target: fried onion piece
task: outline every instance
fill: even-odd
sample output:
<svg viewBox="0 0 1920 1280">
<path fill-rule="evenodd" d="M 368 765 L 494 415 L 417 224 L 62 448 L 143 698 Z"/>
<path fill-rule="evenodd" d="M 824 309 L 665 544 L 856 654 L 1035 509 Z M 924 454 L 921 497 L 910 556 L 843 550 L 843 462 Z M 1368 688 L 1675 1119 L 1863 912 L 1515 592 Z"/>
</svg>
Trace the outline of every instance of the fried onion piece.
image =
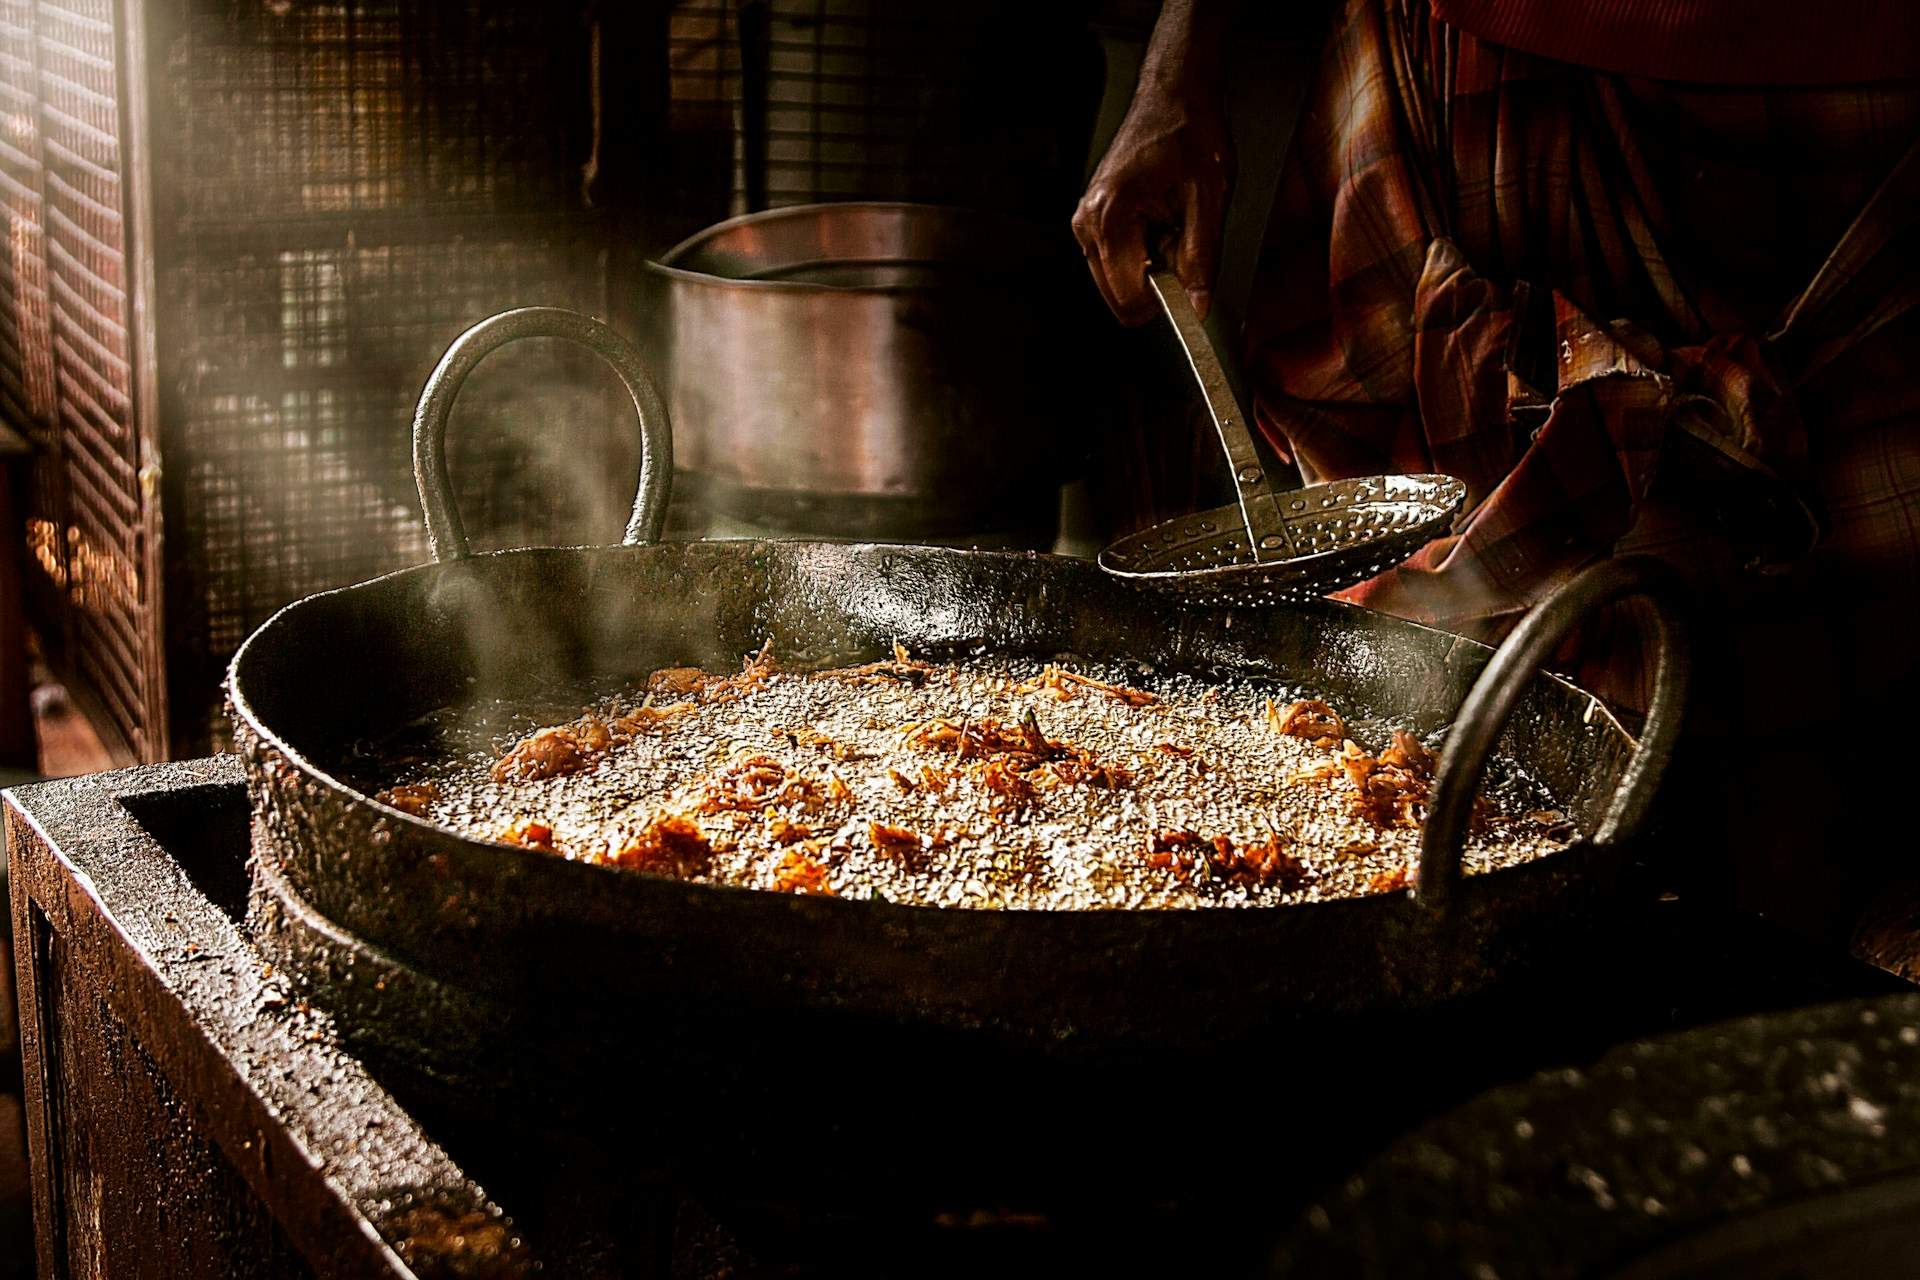
<svg viewBox="0 0 1920 1280">
<path fill-rule="evenodd" d="M 377 801 L 414 816 L 425 816 L 432 803 L 438 799 L 438 791 L 434 784 L 429 783 L 403 784 L 376 793 L 373 798 Z"/>
<path fill-rule="evenodd" d="M 1307 877 L 1305 865 L 1289 851 L 1290 839 L 1278 833 L 1271 833 L 1263 840 L 1234 848 L 1230 842 L 1223 848 L 1221 844 L 1225 837 L 1218 837 L 1214 843 L 1218 857 L 1213 860 L 1213 872 L 1234 884 L 1248 886 L 1276 885 L 1286 892 L 1302 887 Z"/>
<path fill-rule="evenodd" d="M 1394 730 L 1391 743 L 1379 756 L 1380 764 L 1401 768 L 1423 781 L 1431 781 L 1437 762 L 1431 751 L 1407 730 Z"/>
<path fill-rule="evenodd" d="M 902 727 L 909 745 L 926 750 L 951 754 L 961 760 L 1011 753 L 1035 754 L 1036 741 L 1043 753 L 1047 743 L 1031 718 L 1014 727 L 991 718 L 952 720 L 943 717 Z"/>
<path fill-rule="evenodd" d="M 1318 745 L 1335 746 L 1347 738 L 1347 729 L 1342 717 L 1323 701 L 1309 699 L 1297 700 L 1281 710 L 1270 698 L 1266 703 L 1266 719 L 1269 727 L 1275 732 L 1312 741 Z"/>
<path fill-rule="evenodd" d="M 1057 785 L 1083 785 L 1100 789 L 1117 790 L 1132 786 L 1135 780 L 1133 773 L 1122 766 L 1099 762 L 1089 753 L 1082 753 L 1048 762 L 1035 771 L 1036 776 L 1051 778 Z"/>
<path fill-rule="evenodd" d="M 605 861 L 619 868 L 684 880 L 708 870 L 714 851 L 707 837 L 692 819 L 678 814 L 661 814 L 654 817 L 607 854 Z"/>
<path fill-rule="evenodd" d="M 826 868 L 797 849 L 789 849 L 783 856 L 775 871 L 773 888 L 777 891 L 805 895 L 835 896 L 835 892 L 827 880 Z"/>
<path fill-rule="evenodd" d="M 791 821 L 781 816 L 776 816 L 767 823 L 767 834 L 774 844 L 782 847 L 811 840 L 815 837 L 813 831 L 808 825 Z"/>
<path fill-rule="evenodd" d="M 826 673 L 857 685 L 876 685 L 897 682 L 918 686 L 923 685 L 935 668 L 931 663 L 913 659 L 905 646 L 896 642 L 892 647 L 893 658 L 836 670 Z"/>
<path fill-rule="evenodd" d="M 1307 880 L 1306 866 L 1289 852 L 1290 838 L 1271 832 L 1265 839 L 1237 846 L 1232 838 L 1223 834 L 1208 838 L 1186 829 L 1172 829 L 1150 837 L 1144 857 L 1149 866 L 1169 869 L 1184 879 L 1195 881 L 1212 876 L 1240 886 L 1278 885 L 1284 892 L 1299 888 Z"/>
<path fill-rule="evenodd" d="M 968 775 L 1007 804 L 1017 806 L 1032 800 L 1041 786 L 1082 785 L 1111 789 L 1127 788 L 1135 782 L 1132 773 L 1120 766 L 1101 762 L 1089 749 L 1047 738 L 1031 710 L 1013 726 L 990 718 L 954 720 L 941 718 L 903 727 L 909 745 L 950 755 L 957 761 L 972 759 L 982 761 L 968 770 Z"/>
<path fill-rule="evenodd" d="M 575 722 L 540 729 L 515 744 L 492 768 L 491 777 L 499 783 L 536 781 L 572 774 L 590 766 L 615 743 L 615 738 L 610 726 L 590 711 Z"/>
<path fill-rule="evenodd" d="M 875 821 L 868 825 L 868 837 L 879 852 L 895 858 L 911 857 L 924 851 L 948 847 L 957 837 L 957 833 L 947 828 L 925 835 L 906 827 Z"/>
<path fill-rule="evenodd" d="M 1185 829 L 1170 829 L 1150 836 L 1144 854 L 1145 862 L 1152 867 L 1170 870 L 1183 879 L 1197 879 L 1205 870 L 1207 861 L 1204 850 L 1211 844 L 1193 831 Z"/>
<path fill-rule="evenodd" d="M 1409 866 L 1403 865 L 1388 871 L 1378 873 L 1370 879 L 1367 888 L 1368 893 L 1378 894 L 1403 891 L 1411 887 L 1416 879 Z"/>
<path fill-rule="evenodd" d="M 700 814 L 711 815 L 723 812 L 756 813 L 768 807 L 800 804 L 812 809 L 819 804 L 820 788 L 815 781 L 797 773 L 784 763 L 770 756 L 756 754 L 737 759 L 708 778 L 696 809 Z"/>
<path fill-rule="evenodd" d="M 758 652 L 745 658 L 740 673 L 733 675 L 711 673 L 696 667 L 673 667 L 656 670 L 649 676 L 646 687 L 650 694 L 694 695 L 702 703 L 729 702 L 745 696 L 760 687 L 780 669 L 772 654 L 772 641 L 770 637 Z"/>
<path fill-rule="evenodd" d="M 969 767 L 968 775 L 980 788 L 995 797 L 993 802 L 996 808 L 1021 808 L 1038 797 L 1038 790 L 1032 782 L 1014 767 L 1008 756 L 1002 754 Z"/>
<path fill-rule="evenodd" d="M 1396 730 L 1391 745 L 1376 758 L 1369 755 L 1350 740 L 1344 743 L 1337 761 L 1352 789 L 1347 802 L 1352 812 L 1380 828 L 1419 826 L 1424 819 L 1435 757 L 1410 733 Z M 1483 799 L 1475 798 L 1473 822 L 1482 824 L 1492 810 Z"/>
<path fill-rule="evenodd" d="M 664 730 L 677 721 L 694 712 L 697 708 L 693 701 L 684 701 L 661 707 L 653 706 L 650 694 L 648 699 L 640 706 L 617 716 L 609 722 L 618 742 L 643 734 Z"/>
<path fill-rule="evenodd" d="M 1102 693 L 1135 707 L 1151 705 L 1158 701 L 1156 695 L 1126 686 L 1108 683 L 1078 673 L 1057 664 L 1047 664 L 1037 679 L 1016 685 L 1015 692 L 1025 694 L 1048 693 L 1057 701 L 1067 701 L 1083 689 Z"/>
<path fill-rule="evenodd" d="M 554 830 L 550 825 L 537 819 L 519 819 L 502 830 L 496 838 L 503 842 L 546 852 L 557 852 Z"/>
<path fill-rule="evenodd" d="M 698 667 L 672 667 L 657 670 L 650 674 L 645 687 L 650 694 L 688 695 L 698 693 L 707 681 L 718 678 Z"/>
</svg>

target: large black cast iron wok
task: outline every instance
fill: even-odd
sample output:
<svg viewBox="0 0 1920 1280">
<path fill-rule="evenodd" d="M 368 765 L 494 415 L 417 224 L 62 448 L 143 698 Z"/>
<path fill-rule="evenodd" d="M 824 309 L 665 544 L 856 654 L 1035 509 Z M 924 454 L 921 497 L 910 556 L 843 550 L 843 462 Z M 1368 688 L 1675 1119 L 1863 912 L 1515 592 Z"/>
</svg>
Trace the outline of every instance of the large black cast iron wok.
<svg viewBox="0 0 1920 1280">
<path fill-rule="evenodd" d="M 268 936 L 357 1025 L 378 1027 L 388 1046 L 429 1076 L 457 1082 L 505 1044 L 550 1085 L 568 1061 L 607 1071 L 606 1028 L 643 1003 L 787 1012 L 829 1010 L 892 1023 L 990 1032 L 1030 1044 L 1214 1043 L 1291 1018 L 1394 1016 L 1479 991 L 1612 895 L 1677 732 L 1686 672 L 1672 581 L 1657 564 L 1621 561 L 1591 571 L 1528 619 L 1500 654 L 1457 637 L 1328 601 L 1253 611 L 1177 607 L 1070 558 L 901 546 L 765 542 L 657 543 L 671 462 L 667 416 L 631 349 L 602 325 L 570 313 L 532 308 L 492 318 L 462 336 L 429 380 L 415 424 L 417 469 L 436 563 L 296 602 L 258 629 L 233 660 L 229 690 L 255 811 L 256 911 Z M 342 782 L 353 748 L 439 707 L 561 685 L 580 702 L 667 665 L 729 668 L 769 638 L 783 663 L 869 661 L 900 640 L 918 655 L 1009 654 L 1129 659 L 1165 670 L 1250 673 L 1301 683 L 1374 728 L 1449 729 L 1416 892 L 1258 910 L 993 912 L 784 895 L 626 874 L 457 834 L 379 803 Z M 569 338 L 606 356 L 630 390 L 645 433 L 641 490 L 623 546 L 471 553 L 450 500 L 441 446 L 446 415 L 464 375 L 491 349 L 532 334 Z M 1659 621 L 1659 689 L 1640 743 L 1595 698 L 1535 667 L 1587 610 L 1625 595 L 1651 598 Z M 1462 879 L 1458 862 L 1468 798 L 1495 743 L 1595 836 L 1525 866 Z"/>
</svg>

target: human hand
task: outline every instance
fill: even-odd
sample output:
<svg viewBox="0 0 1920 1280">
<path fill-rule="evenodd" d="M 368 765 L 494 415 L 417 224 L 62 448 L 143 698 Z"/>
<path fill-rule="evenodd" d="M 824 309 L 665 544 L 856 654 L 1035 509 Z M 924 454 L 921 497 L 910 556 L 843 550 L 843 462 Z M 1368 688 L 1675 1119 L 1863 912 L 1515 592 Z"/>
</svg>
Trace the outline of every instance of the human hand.
<svg viewBox="0 0 1920 1280">
<path fill-rule="evenodd" d="M 1149 261 L 1157 256 L 1176 272 L 1202 319 L 1208 314 L 1217 265 L 1224 213 L 1233 175 L 1231 144 L 1217 92 L 1203 88 L 1177 89 L 1143 79 L 1124 120 L 1097 168 L 1073 216 L 1073 227 L 1104 300 L 1122 322 L 1139 326 L 1158 312 L 1145 280 Z"/>
</svg>

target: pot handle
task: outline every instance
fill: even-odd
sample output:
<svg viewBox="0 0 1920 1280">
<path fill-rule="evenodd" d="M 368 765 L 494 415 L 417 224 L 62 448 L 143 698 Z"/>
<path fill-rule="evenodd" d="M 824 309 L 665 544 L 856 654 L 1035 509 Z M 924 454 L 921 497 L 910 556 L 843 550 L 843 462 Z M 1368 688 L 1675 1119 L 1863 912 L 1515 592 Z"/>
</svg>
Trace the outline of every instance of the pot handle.
<svg viewBox="0 0 1920 1280">
<path fill-rule="evenodd" d="M 1573 628 L 1596 609 L 1618 600 L 1641 596 L 1652 605 L 1655 676 L 1651 704 L 1640 740 L 1593 842 L 1604 846 L 1632 837 L 1643 822 L 1681 730 L 1691 665 L 1686 586 L 1678 574 L 1665 563 L 1647 555 L 1608 559 L 1587 568 L 1532 609 L 1498 648 L 1463 701 L 1439 763 L 1423 829 L 1416 895 L 1436 910 L 1447 906 L 1461 877 L 1461 859 L 1473 801 L 1490 754 L 1515 707 L 1540 666 Z"/>
<path fill-rule="evenodd" d="M 472 554 L 463 522 L 453 496 L 444 447 L 447 418 L 466 378 L 483 358 L 501 346 L 525 337 L 565 338 L 592 351 L 613 369 L 631 398 L 640 422 L 642 440 L 639 485 L 621 545 L 657 542 L 665 525 L 673 469 L 671 428 L 667 409 L 636 348 L 604 323 L 574 311 L 550 307 L 527 307 L 504 312 L 476 323 L 453 342 L 426 381 L 413 420 L 413 469 L 425 519 L 430 552 L 436 562 L 464 559 Z"/>
</svg>

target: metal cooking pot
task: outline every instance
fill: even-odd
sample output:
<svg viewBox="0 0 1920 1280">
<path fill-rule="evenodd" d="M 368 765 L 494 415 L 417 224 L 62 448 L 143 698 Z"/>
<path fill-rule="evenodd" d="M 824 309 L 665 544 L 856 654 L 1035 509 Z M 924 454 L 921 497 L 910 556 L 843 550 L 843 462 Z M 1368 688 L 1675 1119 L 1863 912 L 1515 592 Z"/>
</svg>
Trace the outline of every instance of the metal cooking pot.
<svg viewBox="0 0 1920 1280">
<path fill-rule="evenodd" d="M 1063 242 L 1024 222 L 974 211 L 905 203 L 834 203 L 778 209 L 725 221 L 688 239 L 648 266 L 665 307 L 668 395 L 680 464 L 698 483 L 707 506 L 736 518 L 819 535 L 912 539 L 1032 528 L 1050 543 L 1068 423 L 1085 419 L 1072 402 L 1084 390 L 1066 334 L 1098 332 L 1068 319 L 1078 296 Z"/>
</svg>

